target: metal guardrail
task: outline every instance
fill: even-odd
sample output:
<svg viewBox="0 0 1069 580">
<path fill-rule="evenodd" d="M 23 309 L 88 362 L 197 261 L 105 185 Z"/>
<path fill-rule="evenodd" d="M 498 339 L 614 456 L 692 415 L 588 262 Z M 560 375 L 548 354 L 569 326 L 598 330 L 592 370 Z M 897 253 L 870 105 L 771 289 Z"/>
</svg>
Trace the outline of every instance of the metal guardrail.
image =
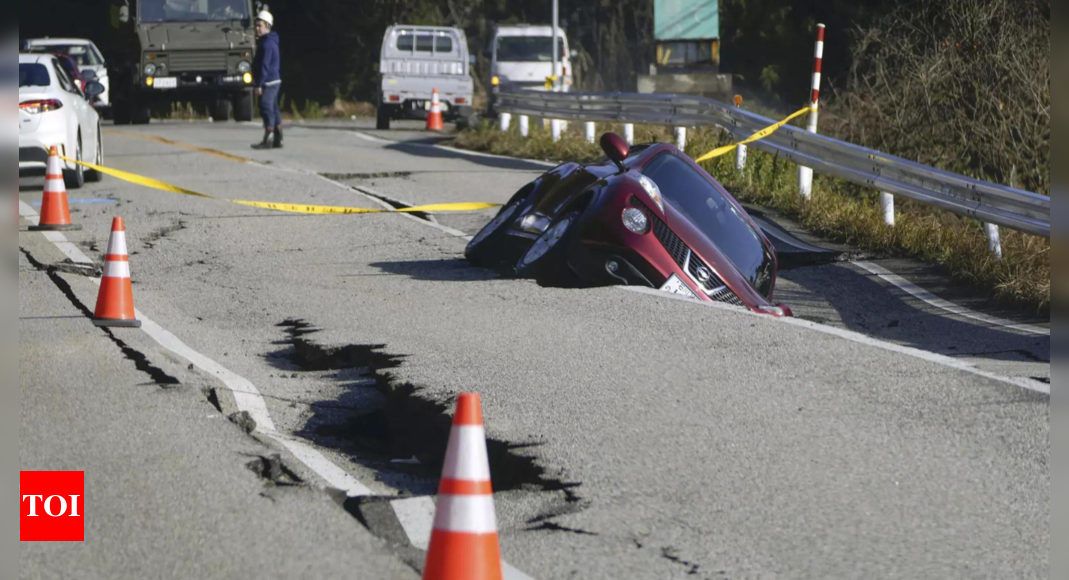
<svg viewBox="0 0 1069 580">
<path fill-rule="evenodd" d="M 787 125 L 771 135 L 748 146 L 779 156 L 816 171 L 888 193 L 899 195 L 961 215 L 1043 237 L 1050 238 L 1050 197 L 975 179 L 934 168 Z M 680 127 L 701 126 L 720 126 L 740 140 L 776 122 L 728 104 L 698 96 L 619 93 L 560 93 L 536 91 L 501 91 L 494 107 L 499 111 L 519 115 L 565 120 L 667 125 Z"/>
</svg>

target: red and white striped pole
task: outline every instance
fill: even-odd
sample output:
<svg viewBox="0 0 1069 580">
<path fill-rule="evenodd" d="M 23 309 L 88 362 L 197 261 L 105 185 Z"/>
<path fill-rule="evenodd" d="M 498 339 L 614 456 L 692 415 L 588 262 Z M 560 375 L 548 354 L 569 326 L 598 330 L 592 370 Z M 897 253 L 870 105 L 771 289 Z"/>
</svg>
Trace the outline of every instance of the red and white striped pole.
<svg viewBox="0 0 1069 580">
<path fill-rule="evenodd" d="M 811 89 L 811 110 L 808 117 L 807 131 L 817 134 L 820 83 L 822 71 L 822 62 L 824 46 L 825 24 L 817 24 L 817 38 L 815 46 L 814 61 Z M 812 184 L 813 172 L 811 168 L 800 166 L 798 183 L 800 195 L 806 199 L 810 199 L 812 191 Z"/>
</svg>

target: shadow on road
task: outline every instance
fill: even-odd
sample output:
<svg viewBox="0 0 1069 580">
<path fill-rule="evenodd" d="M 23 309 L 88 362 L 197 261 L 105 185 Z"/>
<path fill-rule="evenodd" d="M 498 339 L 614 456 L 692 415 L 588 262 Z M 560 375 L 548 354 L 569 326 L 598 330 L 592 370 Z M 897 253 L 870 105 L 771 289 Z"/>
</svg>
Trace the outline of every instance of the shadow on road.
<svg viewBox="0 0 1069 580">
<path fill-rule="evenodd" d="M 434 145 L 439 141 L 436 139 L 399 142 L 386 146 L 385 149 L 403 152 L 409 155 L 425 158 L 464 160 L 474 164 L 497 169 L 524 171 L 538 171 L 543 172 L 550 168 L 543 164 L 519 159 L 487 157 L 479 155 L 467 154 Z"/>
<path fill-rule="evenodd" d="M 397 275 L 404 275 L 416 280 L 431 281 L 455 281 L 460 282 L 494 280 L 499 279 L 503 276 L 493 271 L 475 267 L 465 260 L 458 258 L 453 259 L 381 262 L 369 264 L 379 269 L 385 273 Z"/>
</svg>

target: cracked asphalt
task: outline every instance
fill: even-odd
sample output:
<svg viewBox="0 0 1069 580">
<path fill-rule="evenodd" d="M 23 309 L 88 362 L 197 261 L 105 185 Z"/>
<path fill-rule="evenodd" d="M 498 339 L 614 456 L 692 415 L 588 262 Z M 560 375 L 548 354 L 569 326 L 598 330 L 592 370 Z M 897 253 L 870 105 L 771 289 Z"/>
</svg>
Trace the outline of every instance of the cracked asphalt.
<svg viewBox="0 0 1069 580">
<path fill-rule="evenodd" d="M 571 290 L 546 288 L 470 267 L 463 260 L 464 239 L 413 218 L 396 215 L 322 216 L 290 215 L 150 190 L 108 179 L 70 193 L 73 219 L 86 229 L 67 234 L 89 257 L 101 261 L 113 215 L 125 217 L 137 307 L 166 329 L 259 387 L 278 430 L 305 439 L 380 496 L 433 494 L 443 439 L 440 414 L 461 390 L 481 393 L 499 481 L 509 485 L 496 494 L 503 558 L 534 578 L 1049 578 L 1049 396 L 901 352 L 738 311 L 617 289 Z M 87 471 L 86 545 L 21 545 L 19 577 L 180 578 L 415 578 L 411 559 L 346 513 L 311 472 L 282 451 L 281 462 L 306 484 L 278 485 L 246 464 L 279 452 L 225 419 L 237 409 L 225 389 L 137 331 L 114 332 L 152 373 L 86 320 L 75 303 L 95 304 L 95 285 L 61 265 L 64 257 L 39 234 L 20 232 L 21 469 L 83 469 Z M 285 151 L 251 151 L 256 128 L 232 124 L 160 124 L 105 133 L 106 164 L 220 197 L 380 208 L 353 187 L 409 203 L 504 200 L 545 168 L 532 162 L 471 156 L 441 147 L 420 130 L 373 131 L 364 120 L 330 129 L 290 127 Z M 777 294 L 800 318 L 945 356 L 1006 377 L 1050 379 L 1050 340 L 945 314 L 847 262 L 782 271 Z M 920 264 L 883 259 L 877 263 L 958 304 L 988 310 L 981 301 Z M 472 234 L 493 215 L 491 211 L 435 217 L 442 226 Z M 251 164 L 147 139 L 140 133 L 256 160 Z M 39 200 L 40 178 L 23 177 L 19 195 L 26 202 Z M 115 199 L 115 204 L 78 204 L 89 197 Z M 308 356 L 326 357 L 330 364 L 310 365 Z"/>
</svg>

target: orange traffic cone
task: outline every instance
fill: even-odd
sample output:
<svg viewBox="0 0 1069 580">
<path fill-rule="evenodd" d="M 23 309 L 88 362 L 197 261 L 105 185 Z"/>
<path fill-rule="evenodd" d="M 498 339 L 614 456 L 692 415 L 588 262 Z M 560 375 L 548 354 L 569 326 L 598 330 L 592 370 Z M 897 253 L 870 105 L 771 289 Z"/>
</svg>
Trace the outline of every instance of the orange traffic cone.
<svg viewBox="0 0 1069 580">
<path fill-rule="evenodd" d="M 432 93 L 432 98 L 429 112 L 428 112 L 426 124 L 426 130 L 435 131 L 439 131 L 443 130 L 443 122 L 438 91 L 435 87 Z"/>
<path fill-rule="evenodd" d="M 503 578 L 485 435 L 479 394 L 462 393 L 459 397 L 446 454 L 440 486 L 432 534 L 422 580 L 499 580 Z"/>
<path fill-rule="evenodd" d="M 43 195 L 39 224 L 28 228 L 33 231 L 60 231 L 81 230 L 82 226 L 72 224 L 62 170 L 62 166 L 57 147 L 53 146 L 50 151 L 47 163 L 46 180 Z"/>
<path fill-rule="evenodd" d="M 96 326 L 105 327 L 129 327 L 136 328 L 141 326 L 141 322 L 137 320 L 134 308 L 130 271 L 123 218 L 117 216 L 113 221 L 112 232 L 109 240 L 96 308 L 93 321 Z"/>
</svg>

